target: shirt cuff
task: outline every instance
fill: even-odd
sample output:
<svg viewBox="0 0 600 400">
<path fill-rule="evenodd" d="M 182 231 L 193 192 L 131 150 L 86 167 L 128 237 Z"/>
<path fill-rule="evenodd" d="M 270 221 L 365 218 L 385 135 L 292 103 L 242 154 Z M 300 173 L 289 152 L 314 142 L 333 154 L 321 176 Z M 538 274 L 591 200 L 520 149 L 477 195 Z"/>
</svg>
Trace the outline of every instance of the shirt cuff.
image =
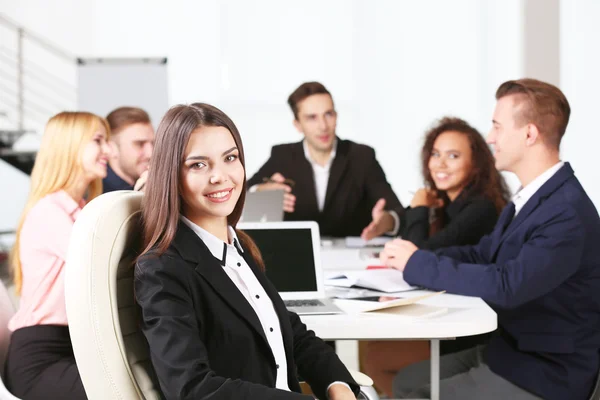
<svg viewBox="0 0 600 400">
<path fill-rule="evenodd" d="M 395 236 L 398 234 L 400 226 L 400 219 L 396 211 L 392 210 L 388 210 L 389 214 L 394 218 L 394 228 L 392 231 L 386 232 L 386 235 Z"/>
<path fill-rule="evenodd" d="M 327 392 L 327 396 L 329 399 L 329 390 L 333 385 L 340 384 L 345 386 L 352 391 L 352 390 L 348 384 L 344 382 L 340 381 L 336 381 L 332 383 L 327 387 L 326 394 Z"/>
<path fill-rule="evenodd" d="M 258 188 L 258 184 L 256 184 L 252 186 L 248 189 L 248 192 L 252 193 L 256 192 Z"/>
</svg>

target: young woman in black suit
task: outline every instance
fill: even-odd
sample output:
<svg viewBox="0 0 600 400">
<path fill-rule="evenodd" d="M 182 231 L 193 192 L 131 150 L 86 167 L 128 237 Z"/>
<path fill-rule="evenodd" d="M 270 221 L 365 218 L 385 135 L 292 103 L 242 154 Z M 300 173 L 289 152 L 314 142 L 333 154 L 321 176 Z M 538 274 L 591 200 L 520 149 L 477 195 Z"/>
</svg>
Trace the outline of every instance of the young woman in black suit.
<svg viewBox="0 0 600 400">
<path fill-rule="evenodd" d="M 510 195 L 504 179 L 496 169 L 493 156 L 482 135 L 464 120 L 456 118 L 445 117 L 427 132 L 422 150 L 422 171 L 426 187 L 418 190 L 405 214 L 401 216 L 401 226 L 398 234 L 405 240 L 409 240 L 422 249 L 435 249 L 445 247 L 477 244 L 482 237 L 491 232 L 501 211 L 508 202 Z"/>
<path fill-rule="evenodd" d="M 297 372 L 305 379 L 319 398 L 337 400 L 354 399 L 359 388 L 333 350 L 306 328 L 297 315 L 287 311 L 278 293 L 263 273 L 264 265 L 258 249 L 248 236 L 235 228 L 243 208 L 246 190 L 243 146 L 237 128 L 224 113 L 208 104 L 178 105 L 169 110 L 159 125 L 142 210 L 145 249 L 135 266 L 135 294 L 142 313 L 142 328 L 149 345 L 151 360 L 166 399 L 309 399 L 313 396 L 301 395 Z"/>
<path fill-rule="evenodd" d="M 416 192 L 410 205 L 400 217 L 399 236 L 423 249 L 437 249 L 443 247 L 477 244 L 481 238 L 492 231 L 499 215 L 509 198 L 509 192 L 503 178 L 496 169 L 494 158 L 482 135 L 464 120 L 458 118 L 444 117 L 426 133 L 421 153 L 422 172 L 426 186 Z M 429 356 L 428 342 L 382 342 L 374 341 L 367 344 L 364 366 L 366 371 L 374 380 L 377 387 L 392 396 L 392 381 L 397 371 L 407 365 L 425 359 Z M 447 354 L 477 345 L 488 336 L 475 337 L 442 342 L 441 353 Z"/>
</svg>

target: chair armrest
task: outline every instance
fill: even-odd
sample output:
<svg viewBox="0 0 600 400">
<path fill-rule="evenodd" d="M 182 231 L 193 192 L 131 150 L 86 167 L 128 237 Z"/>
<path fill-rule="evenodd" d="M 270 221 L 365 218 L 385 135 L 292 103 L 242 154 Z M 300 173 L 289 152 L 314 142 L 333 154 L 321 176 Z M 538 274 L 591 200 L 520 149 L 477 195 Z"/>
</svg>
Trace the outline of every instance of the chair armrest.
<svg viewBox="0 0 600 400">
<path fill-rule="evenodd" d="M 361 372 L 354 370 L 349 370 L 349 371 L 353 378 L 358 384 L 360 386 L 364 386 L 366 387 L 373 386 L 373 380 L 367 375 Z"/>
<path fill-rule="evenodd" d="M 10 393 L 3 383 L 3 382 L 0 378 L 0 399 L 5 400 L 21 400 Z"/>
</svg>

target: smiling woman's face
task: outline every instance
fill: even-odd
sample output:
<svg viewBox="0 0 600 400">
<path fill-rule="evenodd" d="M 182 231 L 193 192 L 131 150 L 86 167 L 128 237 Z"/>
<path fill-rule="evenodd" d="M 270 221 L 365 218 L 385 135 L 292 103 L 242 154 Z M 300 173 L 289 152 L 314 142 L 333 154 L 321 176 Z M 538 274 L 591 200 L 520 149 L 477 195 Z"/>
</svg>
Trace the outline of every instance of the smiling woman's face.
<svg viewBox="0 0 600 400">
<path fill-rule="evenodd" d="M 446 131 L 439 135 L 435 140 L 428 164 L 431 176 L 435 184 L 437 190 L 445 191 L 451 200 L 457 197 L 467 184 L 471 175 L 472 163 L 472 152 L 468 137 L 464 133 L 453 131 Z"/>
<path fill-rule="evenodd" d="M 86 180 L 91 181 L 105 178 L 107 173 L 107 162 L 110 152 L 110 148 L 107 142 L 107 133 L 104 127 L 100 126 L 97 132 L 95 132 L 91 140 L 87 143 L 86 143 L 81 152 L 81 166 Z"/>
<path fill-rule="evenodd" d="M 183 215 L 201 226 L 210 220 L 225 219 L 233 212 L 242 191 L 245 178 L 244 168 L 239 158 L 239 151 L 229 130 L 223 127 L 206 126 L 197 129 L 191 133 L 190 138 L 184 152 L 180 177 L 180 183 Z"/>
</svg>

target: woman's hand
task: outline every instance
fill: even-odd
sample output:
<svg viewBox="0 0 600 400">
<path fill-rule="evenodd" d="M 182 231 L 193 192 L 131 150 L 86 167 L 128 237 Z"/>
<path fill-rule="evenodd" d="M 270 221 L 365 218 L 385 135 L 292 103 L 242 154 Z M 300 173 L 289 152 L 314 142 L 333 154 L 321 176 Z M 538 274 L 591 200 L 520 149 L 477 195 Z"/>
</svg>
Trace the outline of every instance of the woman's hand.
<svg viewBox="0 0 600 400">
<path fill-rule="evenodd" d="M 334 384 L 328 389 L 327 395 L 329 400 L 356 400 L 356 397 L 352 391 L 346 385 L 340 384 Z"/>
<path fill-rule="evenodd" d="M 438 195 L 437 191 L 432 189 L 420 188 L 415 194 L 411 202 L 411 207 L 413 208 L 423 206 L 430 208 L 438 208 L 443 206 L 443 201 Z"/>
</svg>

